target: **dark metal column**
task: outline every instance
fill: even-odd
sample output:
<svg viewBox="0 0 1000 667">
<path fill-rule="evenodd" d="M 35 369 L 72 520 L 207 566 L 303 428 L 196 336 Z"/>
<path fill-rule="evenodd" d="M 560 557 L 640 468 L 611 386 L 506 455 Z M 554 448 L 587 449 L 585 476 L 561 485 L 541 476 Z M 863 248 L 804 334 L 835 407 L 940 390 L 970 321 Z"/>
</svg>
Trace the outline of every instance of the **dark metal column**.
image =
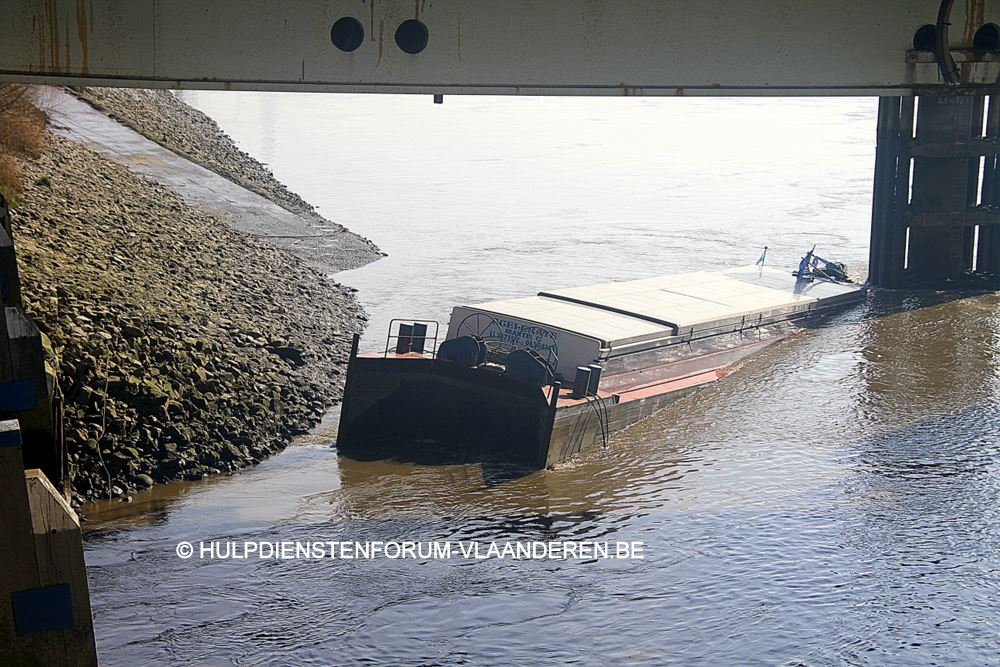
<svg viewBox="0 0 1000 667">
<path fill-rule="evenodd" d="M 899 288 L 906 287 L 940 289 L 997 284 L 993 276 L 971 274 L 995 274 L 1000 267 L 1000 234 L 994 228 L 1000 220 L 995 206 L 1000 202 L 1000 165 L 996 164 L 1000 134 L 1000 104 L 991 104 L 987 115 L 987 99 L 982 96 L 923 96 L 916 98 L 880 97 L 869 270 L 869 282 L 878 287 Z M 988 121 L 985 139 L 982 134 L 984 113 Z M 980 164 L 984 164 L 981 190 L 979 184 Z"/>
<path fill-rule="evenodd" d="M 879 104 L 869 268 L 869 281 L 872 285 L 884 287 L 898 287 L 902 279 L 906 231 L 902 219 L 902 212 L 907 204 L 910 167 L 909 146 L 912 131 L 914 102 L 912 97 L 880 97 Z"/>
<path fill-rule="evenodd" d="M 995 225 L 985 224 L 980 226 L 979 240 L 977 256 L 977 270 L 986 273 L 997 274 L 1000 270 L 1000 229 Z M 989 210 L 998 210 L 1000 206 L 1000 167 L 997 154 L 986 154 L 984 166 L 981 205 Z M 986 131 L 985 142 L 988 144 L 1000 141 L 1000 96 L 994 95 L 988 97 L 988 108 L 986 118 Z"/>
<path fill-rule="evenodd" d="M 895 174 L 896 144 L 893 127 L 894 121 L 898 120 L 899 97 L 880 97 L 878 111 L 871 232 L 870 240 L 868 280 L 871 285 L 884 286 L 886 266 L 884 255 L 886 247 L 885 230 L 890 215 L 894 189 L 892 184 Z"/>
<path fill-rule="evenodd" d="M 975 186 L 969 184 L 969 157 L 966 151 L 961 150 L 962 145 L 968 146 L 975 120 L 981 124 L 982 117 L 974 118 L 977 106 L 973 97 L 925 97 L 920 97 L 914 155 L 912 194 L 906 217 L 910 230 L 908 252 L 908 282 L 914 286 L 945 287 L 949 281 L 956 281 L 971 263 L 971 245 L 968 249 L 969 261 L 965 258 L 967 228 L 974 226 L 974 217 L 970 216 L 969 193 Z"/>
</svg>

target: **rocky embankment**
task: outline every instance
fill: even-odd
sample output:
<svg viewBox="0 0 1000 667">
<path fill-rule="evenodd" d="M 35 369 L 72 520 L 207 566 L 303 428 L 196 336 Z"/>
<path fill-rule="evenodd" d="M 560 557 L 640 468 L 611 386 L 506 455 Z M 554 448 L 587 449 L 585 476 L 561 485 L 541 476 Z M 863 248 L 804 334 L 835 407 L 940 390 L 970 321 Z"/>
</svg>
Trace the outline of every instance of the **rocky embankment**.
<svg viewBox="0 0 1000 667">
<path fill-rule="evenodd" d="M 25 307 L 51 341 L 66 406 L 66 437 L 76 501 L 121 495 L 156 482 L 196 478 L 249 465 L 273 453 L 315 423 L 340 395 L 352 334 L 362 329 L 365 317 L 350 291 L 310 268 L 296 255 L 233 229 L 202 210 L 185 204 L 175 193 L 67 139 L 47 133 L 41 157 L 23 160 L 25 188 L 12 215 Z"/>
<path fill-rule="evenodd" d="M 295 213 L 312 213 L 314 208 L 276 179 L 264 165 L 237 147 L 234 141 L 222 131 L 214 120 L 177 99 L 169 90 L 124 89 L 92 87 L 72 90 L 76 95 L 104 113 L 173 151 L 263 196 Z"/>
<path fill-rule="evenodd" d="M 166 90 L 123 89 L 91 87 L 72 90 L 75 95 L 102 112 L 168 149 L 268 199 L 311 222 L 313 228 L 308 239 L 304 239 L 294 245 L 296 251 L 316 267 L 340 270 L 362 266 L 384 255 L 370 241 L 323 217 L 313 207 L 275 178 L 271 171 L 252 156 L 241 150 L 213 119 L 186 104 Z"/>
</svg>

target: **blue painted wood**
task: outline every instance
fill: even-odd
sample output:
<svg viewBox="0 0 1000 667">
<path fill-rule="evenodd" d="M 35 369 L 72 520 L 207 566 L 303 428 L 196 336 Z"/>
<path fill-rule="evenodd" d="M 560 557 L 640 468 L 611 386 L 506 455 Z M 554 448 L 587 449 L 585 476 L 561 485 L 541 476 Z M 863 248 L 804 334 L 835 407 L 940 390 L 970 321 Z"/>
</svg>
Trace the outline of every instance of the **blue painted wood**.
<svg viewBox="0 0 1000 667">
<path fill-rule="evenodd" d="M 21 436 L 19 428 L 12 428 L 9 430 L 0 430 L 0 448 L 5 447 L 20 447 L 22 443 Z"/>
<path fill-rule="evenodd" d="M 0 412 L 11 412 L 33 410 L 37 405 L 37 386 L 35 380 L 20 380 L 9 382 L 0 382 Z"/>
<path fill-rule="evenodd" d="M 20 635 L 69 628 L 73 626 L 70 588 L 68 584 L 62 583 L 12 593 L 12 602 L 16 632 Z"/>
</svg>

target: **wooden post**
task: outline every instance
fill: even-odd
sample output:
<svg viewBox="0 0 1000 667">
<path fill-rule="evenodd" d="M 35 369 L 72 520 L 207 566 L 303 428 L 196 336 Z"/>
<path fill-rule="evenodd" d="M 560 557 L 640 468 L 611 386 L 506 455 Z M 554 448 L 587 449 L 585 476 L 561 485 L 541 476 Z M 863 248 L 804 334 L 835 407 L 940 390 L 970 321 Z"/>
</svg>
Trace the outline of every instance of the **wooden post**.
<svg viewBox="0 0 1000 667">
<path fill-rule="evenodd" d="M 67 503 L 39 470 L 24 472 L 20 446 L 20 431 L 15 420 L 0 422 L 0 554 L 4 565 L 0 570 L 0 665 L 97 666 L 97 660 L 79 520 Z"/>
<path fill-rule="evenodd" d="M 13 241 L 7 231 L 0 227 L 0 301 L 5 306 L 21 306 L 20 284 Z"/>
<path fill-rule="evenodd" d="M 11 222 L 8 203 L 2 194 L 0 194 L 0 228 L 6 233 L 8 237 L 12 239 L 13 237 Z"/>
<path fill-rule="evenodd" d="M 65 466 L 57 446 L 52 401 L 55 387 L 46 373 L 40 331 L 20 307 L 5 307 L 5 322 L 0 331 L 0 373 L 0 416 L 8 418 L 16 417 L 21 425 L 25 462 L 28 468 L 41 468 L 51 480 L 62 486 Z"/>
<path fill-rule="evenodd" d="M 21 292 L 9 212 L 6 202 L 0 194 L 0 300 L 3 306 L 3 320 L 0 324 L 0 419 L 17 418 L 20 424 L 24 446 L 24 455 L 28 467 L 40 467 L 57 486 L 64 487 L 66 480 L 66 455 L 61 437 L 61 408 L 53 403 L 58 390 L 58 380 L 55 374 L 47 373 L 41 335 L 36 325 L 21 309 Z"/>
<path fill-rule="evenodd" d="M 24 470 L 21 449 L 20 431 L 16 420 L 0 421 L 0 561 L 3 565 L 0 569 L 0 632 L 2 636 L 0 648 L 12 642 L 15 635 L 13 613 L 10 602 L 10 595 L 15 591 L 39 586 L 28 496 L 24 480 Z"/>
<path fill-rule="evenodd" d="M 58 606 L 61 595 L 69 604 L 65 618 L 60 619 L 48 609 L 48 626 L 56 626 L 60 620 L 65 626 L 58 628 L 67 651 L 65 665 L 97 665 L 96 650 L 82 538 L 78 517 L 66 501 L 40 470 L 35 469 L 25 473 L 38 568 L 39 586 L 51 592 L 46 596 Z M 61 588 L 65 593 L 55 592 Z"/>
</svg>

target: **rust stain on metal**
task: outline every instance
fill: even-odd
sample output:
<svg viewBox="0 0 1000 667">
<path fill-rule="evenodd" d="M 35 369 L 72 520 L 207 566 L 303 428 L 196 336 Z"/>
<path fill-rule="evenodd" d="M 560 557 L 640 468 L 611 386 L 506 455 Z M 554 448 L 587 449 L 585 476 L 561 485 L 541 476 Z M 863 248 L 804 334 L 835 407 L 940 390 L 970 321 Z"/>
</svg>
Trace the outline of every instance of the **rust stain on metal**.
<svg viewBox="0 0 1000 667">
<path fill-rule="evenodd" d="M 685 94 L 684 88 L 677 88 L 675 92 L 675 96 L 684 96 Z"/>
<path fill-rule="evenodd" d="M 372 0 L 370 6 L 370 24 L 368 33 L 371 36 L 370 39 L 375 40 L 375 31 L 374 27 L 375 25 L 374 21 L 375 7 L 375 0 Z"/>
<path fill-rule="evenodd" d="M 77 0 L 77 13 L 76 17 L 78 38 L 80 42 L 82 59 L 81 73 L 85 74 L 89 74 L 89 53 L 88 30 L 87 10 L 83 0 Z"/>
<path fill-rule="evenodd" d="M 963 34 L 963 47 L 968 48 L 972 47 L 973 40 L 975 31 L 984 23 L 985 9 L 985 0 L 967 0 L 966 5 L 966 19 Z"/>
<path fill-rule="evenodd" d="M 46 26 L 48 33 L 48 42 L 50 61 L 48 67 L 49 71 L 58 72 L 60 68 L 59 39 L 59 30 L 58 25 L 56 0 L 46 0 Z"/>
<path fill-rule="evenodd" d="M 38 45 L 39 71 L 44 71 L 45 67 L 45 42 L 43 24 L 43 19 L 39 16 L 33 16 L 32 22 L 33 30 Z"/>
<path fill-rule="evenodd" d="M 380 64 L 383 55 L 384 35 L 384 19 L 380 19 L 379 24 L 378 51 L 378 57 L 376 67 Z"/>
<path fill-rule="evenodd" d="M 962 46 L 966 48 L 971 48 L 973 44 L 975 31 L 983 24 L 985 12 L 985 0 L 966 0 L 966 16 L 963 33 L 963 41 Z M 970 83 L 973 72 L 972 65 L 960 68 L 960 78 L 963 83 Z"/>
<path fill-rule="evenodd" d="M 65 26 L 64 40 L 65 46 L 65 66 L 67 70 L 72 70 L 72 60 L 71 43 L 69 33 L 69 16 L 67 15 L 64 22 Z"/>
</svg>

